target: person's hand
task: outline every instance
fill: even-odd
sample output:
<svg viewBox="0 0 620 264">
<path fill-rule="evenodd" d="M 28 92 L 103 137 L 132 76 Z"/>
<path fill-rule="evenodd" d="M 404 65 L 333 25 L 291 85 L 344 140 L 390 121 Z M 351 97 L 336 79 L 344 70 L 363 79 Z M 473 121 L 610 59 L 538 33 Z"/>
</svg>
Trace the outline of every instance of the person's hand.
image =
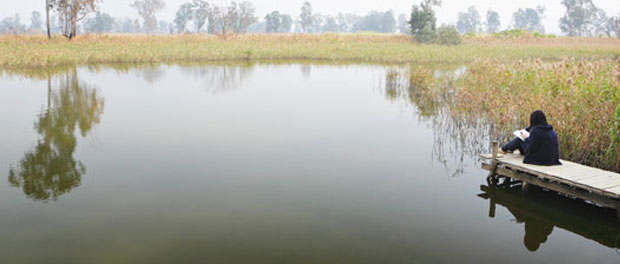
<svg viewBox="0 0 620 264">
<path fill-rule="evenodd" d="M 529 136 L 529 134 L 527 133 L 521 132 L 520 134 L 523 139 L 527 139 Z"/>
</svg>

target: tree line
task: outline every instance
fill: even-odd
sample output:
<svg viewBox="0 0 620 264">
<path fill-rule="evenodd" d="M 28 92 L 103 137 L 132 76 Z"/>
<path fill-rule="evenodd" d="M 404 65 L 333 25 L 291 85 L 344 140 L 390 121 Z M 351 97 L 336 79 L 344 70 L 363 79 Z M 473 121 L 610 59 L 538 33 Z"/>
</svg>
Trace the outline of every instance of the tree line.
<svg viewBox="0 0 620 264">
<path fill-rule="evenodd" d="M 137 10 L 140 19 L 122 18 L 115 18 L 98 10 L 102 0 L 45 0 L 46 11 L 45 18 L 38 12 L 32 12 L 28 26 L 18 15 L 0 19 L 0 34 L 17 34 L 46 32 L 50 36 L 54 34 L 60 34 L 70 39 L 79 33 L 130 33 L 163 34 L 202 33 L 224 35 L 250 33 L 321 33 L 332 32 L 337 33 L 370 31 L 370 32 L 393 33 L 397 32 L 414 35 L 419 40 L 427 42 L 436 41 L 439 35 L 447 36 L 453 35 L 455 31 L 462 34 L 494 33 L 501 30 L 500 15 L 495 11 L 489 9 L 483 19 L 474 5 L 459 13 L 456 24 L 436 26 L 435 9 L 441 5 L 441 0 L 426 0 L 413 4 L 410 14 L 400 14 L 397 19 L 393 11 L 372 11 L 365 15 L 360 15 L 349 13 L 339 13 L 335 15 L 326 15 L 314 11 L 311 2 L 304 2 L 297 18 L 274 9 L 261 18 L 256 16 L 255 6 L 249 1 L 231 2 L 227 5 L 218 5 L 209 3 L 203 0 L 192 0 L 182 4 L 176 12 L 173 21 L 158 20 L 156 14 L 166 7 L 164 0 L 135 0 L 127 6 Z M 592 0 L 561 0 L 566 10 L 564 15 L 558 22 L 563 33 L 570 36 L 597 36 L 620 37 L 620 14 L 611 17 L 603 10 L 595 6 Z M 543 23 L 546 11 L 544 5 L 530 8 L 520 8 L 512 14 L 512 22 L 504 30 L 515 29 L 545 34 Z"/>
</svg>

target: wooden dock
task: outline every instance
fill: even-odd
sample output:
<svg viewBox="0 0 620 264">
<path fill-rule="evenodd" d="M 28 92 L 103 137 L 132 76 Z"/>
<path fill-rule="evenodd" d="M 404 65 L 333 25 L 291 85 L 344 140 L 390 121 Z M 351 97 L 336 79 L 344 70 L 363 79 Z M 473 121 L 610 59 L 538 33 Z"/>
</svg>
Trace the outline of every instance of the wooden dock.
<svg viewBox="0 0 620 264">
<path fill-rule="evenodd" d="M 561 160 L 562 165 L 552 166 L 542 166 L 527 164 L 523 164 L 523 156 L 518 154 L 508 154 L 502 155 L 496 153 L 488 155 L 482 155 L 482 158 L 489 159 L 491 163 L 483 163 L 482 168 L 490 171 L 486 181 L 490 184 L 497 186 L 502 179 L 501 185 L 510 185 L 514 183 L 521 183 L 524 190 L 527 190 L 528 185 L 534 185 L 572 197 L 582 199 L 599 205 L 616 209 L 620 218 L 620 174 L 591 167 L 564 160 Z M 494 142 L 494 150 L 498 146 Z"/>
</svg>

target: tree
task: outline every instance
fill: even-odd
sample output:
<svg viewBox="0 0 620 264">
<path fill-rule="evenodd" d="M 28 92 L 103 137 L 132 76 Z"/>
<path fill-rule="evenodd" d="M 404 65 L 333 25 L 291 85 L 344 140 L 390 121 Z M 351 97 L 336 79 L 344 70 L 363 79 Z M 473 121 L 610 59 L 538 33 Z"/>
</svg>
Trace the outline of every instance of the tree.
<svg viewBox="0 0 620 264">
<path fill-rule="evenodd" d="M 12 187 L 21 188 L 27 197 L 36 201 L 44 201 L 55 200 L 61 195 L 69 192 L 74 188 L 80 185 L 82 176 L 86 171 L 85 166 L 73 157 L 77 146 L 76 127 L 84 138 L 94 126 L 99 123 L 104 109 L 104 101 L 97 89 L 79 82 L 76 69 L 68 73 L 60 83 L 60 87 L 54 91 L 51 85 L 51 77 L 48 81 L 47 105 L 45 110 L 38 117 L 35 128 L 41 139 L 34 148 L 26 152 L 23 159 L 15 166 L 10 167 L 8 180 Z"/>
<path fill-rule="evenodd" d="M 430 41 L 434 36 L 436 29 L 436 17 L 433 8 L 442 4 L 440 0 L 424 0 L 419 4 L 415 4 L 412 6 L 412 10 L 409 22 L 410 29 L 412 34 L 419 40 L 424 39 L 424 41 Z"/>
<path fill-rule="evenodd" d="M 321 33 L 325 20 L 325 16 L 319 13 L 313 13 L 312 18 L 312 24 L 310 30 L 309 28 L 309 32 L 314 33 Z"/>
<path fill-rule="evenodd" d="M 283 33 L 290 33 L 292 28 L 293 20 L 291 16 L 287 14 L 283 14 L 282 16 L 281 23 L 280 32 Z"/>
<path fill-rule="evenodd" d="M 207 21 L 208 17 L 210 13 L 210 7 L 208 3 L 202 0 L 194 0 L 193 3 L 194 10 L 193 13 L 193 17 L 196 29 L 196 32 L 199 33 Z"/>
<path fill-rule="evenodd" d="M 570 36 L 581 36 L 592 35 L 601 22 L 599 18 L 604 12 L 595 6 L 592 0 L 563 0 L 562 3 L 566 9 L 566 13 L 560 20 L 560 28 L 562 31 Z"/>
<path fill-rule="evenodd" d="M 443 45 L 457 45 L 461 43 L 461 37 L 455 26 L 449 25 L 441 25 L 437 30 L 437 35 L 436 42 Z"/>
<path fill-rule="evenodd" d="M 620 14 L 617 16 L 608 18 L 607 27 L 609 31 L 609 34 L 607 34 L 611 37 L 612 34 L 610 33 L 615 32 L 616 38 L 620 38 Z"/>
<path fill-rule="evenodd" d="M 220 35 L 225 37 L 233 31 L 234 27 L 237 17 L 236 9 L 236 5 L 232 5 L 228 7 L 222 6 L 213 6 L 211 10 L 210 22 L 209 27 L 213 29 L 213 33 Z"/>
<path fill-rule="evenodd" d="M 38 12 L 37 11 L 33 11 L 31 14 L 31 23 L 29 27 L 30 29 L 39 31 L 42 27 L 41 14 Z"/>
<path fill-rule="evenodd" d="M 20 16 L 16 13 L 13 17 L 9 17 L 5 18 L 1 21 L 0 22 L 0 33 L 5 34 L 23 34 L 25 31 L 26 26 L 22 24 Z"/>
<path fill-rule="evenodd" d="M 170 33 L 170 34 L 173 32 L 170 32 L 171 28 L 169 23 L 167 21 L 161 20 L 160 19 L 158 27 L 160 35 L 161 34 L 165 34 Z"/>
<path fill-rule="evenodd" d="M 486 24 L 485 22 L 487 34 L 488 33 L 493 33 L 498 32 L 501 24 L 500 19 L 498 12 L 492 10 L 488 10 L 486 16 Z"/>
<path fill-rule="evenodd" d="M 405 14 L 400 14 L 398 17 L 398 28 L 400 33 L 403 34 L 410 34 L 411 32 L 409 28 L 407 17 L 407 15 Z"/>
<path fill-rule="evenodd" d="M 92 32 L 99 33 L 109 32 L 113 29 L 115 22 L 114 18 L 113 18 L 109 15 L 105 13 L 97 12 L 94 18 L 90 18 L 86 21 L 85 28 L 88 32 Z"/>
<path fill-rule="evenodd" d="M 326 18 L 325 16 L 325 21 L 323 25 L 322 26 L 322 32 L 339 32 L 339 27 L 335 17 L 333 16 L 327 16 Z"/>
<path fill-rule="evenodd" d="M 77 30 L 78 22 L 85 18 L 88 14 L 97 10 L 98 4 L 101 0 L 50 0 L 50 4 L 55 7 L 56 11 L 59 16 L 59 21 L 62 27 L 62 31 L 64 36 L 70 40 L 74 38 L 77 34 Z"/>
<path fill-rule="evenodd" d="M 193 7 L 194 7 L 192 3 L 186 3 L 182 5 L 176 13 L 175 17 L 173 21 L 175 27 L 177 32 L 180 33 L 184 33 L 186 30 L 186 26 L 189 21 L 192 20 L 194 12 Z"/>
<path fill-rule="evenodd" d="M 355 14 L 347 13 L 339 13 L 337 16 L 337 21 L 339 28 L 339 32 L 352 32 L 355 25 L 359 24 L 361 17 Z"/>
<path fill-rule="evenodd" d="M 309 33 L 311 29 L 313 26 L 314 18 L 311 3 L 306 1 L 307 2 L 304 2 L 301 9 L 301 13 L 298 22 L 301 28 L 303 33 Z"/>
<path fill-rule="evenodd" d="M 460 12 L 458 16 L 458 20 L 456 25 L 456 29 L 462 34 L 471 33 L 476 33 L 481 31 L 481 18 L 475 6 L 470 6 L 466 12 Z"/>
<path fill-rule="evenodd" d="M 50 3 L 50 0 L 46 0 L 46 26 L 48 39 L 51 39 L 50 24 L 50 17 L 49 12 L 50 14 L 50 10 L 53 6 L 52 5 L 52 3 Z"/>
<path fill-rule="evenodd" d="M 369 12 L 366 16 L 361 17 L 357 23 L 353 26 L 352 31 L 369 31 L 387 33 L 392 33 L 396 31 L 396 20 L 392 11 L 381 12 L 373 11 Z"/>
<path fill-rule="evenodd" d="M 137 0 L 130 6 L 137 10 L 139 14 L 143 19 L 143 27 L 145 33 L 153 33 L 157 32 L 157 20 L 155 16 L 155 13 L 161 10 L 165 7 L 165 2 L 162 0 Z"/>
<path fill-rule="evenodd" d="M 265 16 L 265 21 L 266 25 L 265 32 L 268 33 L 272 33 L 279 32 L 280 30 L 282 17 L 279 12 L 280 11 L 273 11 Z"/>
<path fill-rule="evenodd" d="M 545 32 L 544 27 L 542 23 L 542 20 L 544 17 L 545 8 L 543 6 L 539 6 L 535 8 L 536 9 L 532 8 L 520 9 L 513 14 L 513 27 L 516 29 L 526 30 L 530 32 L 536 32 L 543 33 Z"/>
<path fill-rule="evenodd" d="M 235 33 L 247 33 L 249 26 L 256 22 L 258 20 L 255 16 L 255 7 L 252 3 L 248 1 L 244 1 L 238 5 L 237 14 L 236 18 L 237 20 L 235 24 Z"/>
</svg>

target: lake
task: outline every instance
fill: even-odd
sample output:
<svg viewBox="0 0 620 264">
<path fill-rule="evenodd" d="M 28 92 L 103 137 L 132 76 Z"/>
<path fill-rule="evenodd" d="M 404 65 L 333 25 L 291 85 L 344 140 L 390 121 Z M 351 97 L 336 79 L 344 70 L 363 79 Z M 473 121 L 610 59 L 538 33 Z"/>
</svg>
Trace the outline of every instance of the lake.
<svg viewBox="0 0 620 264">
<path fill-rule="evenodd" d="M 74 68 L 47 78 L 40 74 L 5 74 L 0 76 L 0 238 L 0 263 L 463 263 L 620 263 L 620 224 L 612 211 L 536 189 L 525 195 L 518 189 L 488 188 L 476 154 L 488 148 L 489 136 L 483 120 L 475 125 L 454 120 L 438 106 L 423 100 L 398 73 L 406 66 L 305 64 L 293 63 L 252 64 L 120 65 Z M 466 69 L 456 67 L 458 75 Z"/>
</svg>

